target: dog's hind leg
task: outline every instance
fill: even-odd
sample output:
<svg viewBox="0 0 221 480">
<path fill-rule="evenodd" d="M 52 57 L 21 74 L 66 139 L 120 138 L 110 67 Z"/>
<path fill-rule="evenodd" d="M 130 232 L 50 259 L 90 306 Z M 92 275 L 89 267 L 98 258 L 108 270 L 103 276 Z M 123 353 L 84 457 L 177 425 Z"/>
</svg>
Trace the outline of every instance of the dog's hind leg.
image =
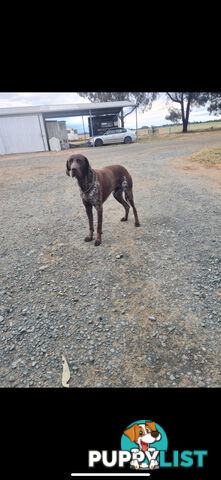
<svg viewBox="0 0 221 480">
<path fill-rule="evenodd" d="M 127 221 L 130 207 L 128 203 L 123 199 L 123 197 L 122 193 L 123 193 L 122 189 L 118 189 L 120 188 L 113 190 L 113 195 L 116 200 L 124 206 L 125 210 L 125 215 L 122 219 L 121 217 L 121 221 Z"/>
<path fill-rule="evenodd" d="M 139 221 L 137 211 L 134 202 L 132 188 L 128 188 L 126 189 L 125 190 L 125 197 L 126 199 L 130 204 L 132 206 L 135 220 L 135 226 L 138 227 L 140 226 L 140 222 Z"/>
</svg>

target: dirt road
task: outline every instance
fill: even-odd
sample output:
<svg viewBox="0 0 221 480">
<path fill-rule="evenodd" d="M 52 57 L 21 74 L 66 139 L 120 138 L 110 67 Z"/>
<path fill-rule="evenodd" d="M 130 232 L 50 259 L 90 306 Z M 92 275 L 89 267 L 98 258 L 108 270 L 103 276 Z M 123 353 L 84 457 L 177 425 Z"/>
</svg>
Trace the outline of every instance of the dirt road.
<svg viewBox="0 0 221 480">
<path fill-rule="evenodd" d="M 122 163 L 133 176 L 135 201 L 141 224 L 140 228 L 135 228 L 131 210 L 128 222 L 120 222 L 124 208 L 111 197 L 104 203 L 103 244 L 97 248 L 83 240 L 88 231 L 87 220 L 76 182 L 65 175 L 66 152 L 2 157 L 0 161 L 1 216 L 0 247 L 1 256 L 0 325 L 1 334 L 0 359 L 0 386 L 61 387 L 62 355 L 66 357 L 70 370 L 70 387 L 159 387 L 163 386 L 178 387 L 220 386 L 220 349 L 219 345 L 221 290 L 220 276 L 221 256 L 220 238 L 221 224 L 220 170 L 185 161 L 181 157 L 206 147 L 221 146 L 221 135 L 197 135 L 193 138 L 148 144 L 137 144 L 86 149 L 83 152 L 95 168 L 114 163 Z"/>
</svg>

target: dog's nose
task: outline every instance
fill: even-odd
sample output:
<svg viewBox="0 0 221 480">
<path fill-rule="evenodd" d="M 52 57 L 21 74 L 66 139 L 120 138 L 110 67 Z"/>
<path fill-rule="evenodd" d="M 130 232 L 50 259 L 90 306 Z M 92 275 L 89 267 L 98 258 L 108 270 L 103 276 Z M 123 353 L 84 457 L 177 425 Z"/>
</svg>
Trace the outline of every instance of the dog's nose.
<svg viewBox="0 0 221 480">
<path fill-rule="evenodd" d="M 77 172 L 76 168 L 71 168 L 71 175 L 72 177 L 76 175 L 76 170 Z"/>
<path fill-rule="evenodd" d="M 157 438 L 159 434 L 159 432 L 157 431 L 152 431 L 151 433 L 152 437 Z"/>
</svg>

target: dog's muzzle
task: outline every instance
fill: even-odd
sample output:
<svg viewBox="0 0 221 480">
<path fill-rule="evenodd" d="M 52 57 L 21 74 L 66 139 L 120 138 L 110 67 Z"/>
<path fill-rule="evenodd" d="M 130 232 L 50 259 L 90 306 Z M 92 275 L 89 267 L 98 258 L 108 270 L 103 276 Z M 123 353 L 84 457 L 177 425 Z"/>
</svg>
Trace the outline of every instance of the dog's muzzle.
<svg viewBox="0 0 221 480">
<path fill-rule="evenodd" d="M 77 172 L 77 169 L 73 168 L 70 170 L 70 175 L 72 178 L 76 176 Z"/>
</svg>

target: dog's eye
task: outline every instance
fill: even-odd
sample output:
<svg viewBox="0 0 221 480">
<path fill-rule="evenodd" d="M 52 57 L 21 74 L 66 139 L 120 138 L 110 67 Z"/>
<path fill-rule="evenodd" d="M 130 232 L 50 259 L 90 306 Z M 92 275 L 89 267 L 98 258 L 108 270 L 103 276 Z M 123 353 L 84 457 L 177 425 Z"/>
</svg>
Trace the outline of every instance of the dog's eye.
<svg viewBox="0 0 221 480">
<path fill-rule="evenodd" d="M 140 431 L 139 434 L 142 435 L 143 435 L 143 431 Z"/>
</svg>

